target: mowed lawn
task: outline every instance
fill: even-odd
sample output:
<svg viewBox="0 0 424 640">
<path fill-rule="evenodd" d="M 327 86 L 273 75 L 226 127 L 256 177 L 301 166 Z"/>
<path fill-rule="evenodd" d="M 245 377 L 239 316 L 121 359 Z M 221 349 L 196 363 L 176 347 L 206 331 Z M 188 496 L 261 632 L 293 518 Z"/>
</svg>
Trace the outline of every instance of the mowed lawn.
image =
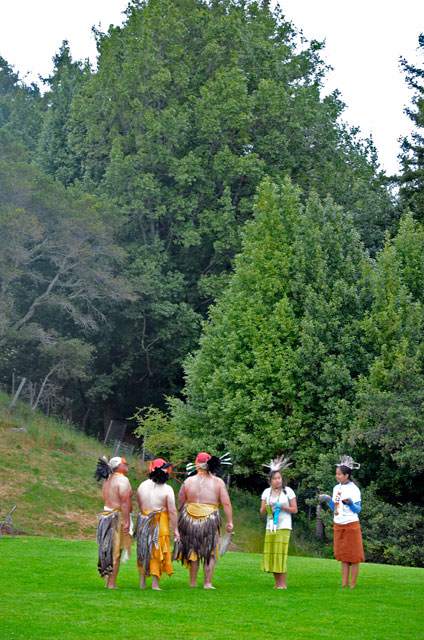
<svg viewBox="0 0 424 640">
<path fill-rule="evenodd" d="M 273 577 L 260 571 L 261 556 L 257 554 L 230 553 L 220 560 L 215 572 L 216 591 L 188 588 L 188 571 L 175 563 L 173 576 L 163 580 L 163 592 L 139 591 L 134 552 L 129 562 L 123 565 L 118 578 L 119 591 L 106 590 L 96 571 L 96 546 L 94 542 L 47 538 L 3 536 L 0 542 L 0 640 L 20 638 L 27 640 L 104 640 L 108 638 L 119 638 L 123 640 L 164 639 L 287 639 L 341 638 L 358 639 L 424 639 L 424 569 L 367 564 L 361 566 L 357 589 L 353 590 L 340 588 L 339 564 L 335 561 L 300 557 L 289 558 L 288 591 L 272 590 Z"/>
</svg>

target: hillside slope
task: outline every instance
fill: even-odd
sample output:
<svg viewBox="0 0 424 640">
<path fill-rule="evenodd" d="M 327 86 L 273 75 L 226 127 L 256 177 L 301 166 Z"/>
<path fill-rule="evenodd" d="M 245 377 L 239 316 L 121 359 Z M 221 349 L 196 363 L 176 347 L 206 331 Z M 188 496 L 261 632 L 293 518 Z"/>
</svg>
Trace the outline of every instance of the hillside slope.
<svg viewBox="0 0 424 640">
<path fill-rule="evenodd" d="M 13 519 L 16 528 L 30 534 L 88 539 L 95 535 L 98 511 L 101 507 L 101 494 L 93 475 L 98 457 L 110 452 L 96 440 L 86 436 L 68 425 L 61 423 L 38 412 L 32 413 L 26 404 L 21 403 L 9 411 L 10 397 L 0 393 L 0 520 L 13 505 L 17 506 Z M 22 426 L 26 431 L 14 431 Z"/>
<path fill-rule="evenodd" d="M 13 523 L 15 528 L 29 534 L 80 539 L 95 539 L 98 515 L 102 506 L 101 491 L 93 476 L 97 458 L 112 452 L 94 439 L 87 436 L 68 425 L 47 417 L 40 412 L 33 413 L 25 403 L 19 403 L 12 411 L 8 408 L 11 401 L 10 396 L 0 392 L 0 521 L 15 504 Z M 264 522 L 259 513 L 259 497 L 233 489 L 231 494 L 234 510 L 234 521 L 236 533 L 235 543 L 231 548 L 238 551 L 257 552 L 262 551 Z M 140 482 L 141 464 L 135 456 L 130 463 L 129 478 L 134 491 Z M 134 500 L 132 512 L 136 513 L 137 508 Z M 304 554 L 299 550 L 295 550 L 293 542 L 293 552 Z M 176 494 L 180 486 L 174 483 Z M 27 431 L 14 431 L 22 427 Z"/>
</svg>

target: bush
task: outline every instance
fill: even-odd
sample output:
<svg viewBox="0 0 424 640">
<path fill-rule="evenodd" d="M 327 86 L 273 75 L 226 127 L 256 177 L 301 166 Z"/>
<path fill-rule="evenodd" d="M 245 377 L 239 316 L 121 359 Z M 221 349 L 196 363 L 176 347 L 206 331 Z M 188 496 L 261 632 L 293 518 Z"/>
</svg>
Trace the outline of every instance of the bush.
<svg viewBox="0 0 424 640">
<path fill-rule="evenodd" d="M 375 487 L 372 485 L 363 491 L 363 510 L 361 514 L 361 526 L 363 535 L 365 556 L 367 561 L 408 566 L 424 567 L 424 509 L 412 504 L 394 505 L 386 503 L 379 499 L 376 494 Z"/>
</svg>

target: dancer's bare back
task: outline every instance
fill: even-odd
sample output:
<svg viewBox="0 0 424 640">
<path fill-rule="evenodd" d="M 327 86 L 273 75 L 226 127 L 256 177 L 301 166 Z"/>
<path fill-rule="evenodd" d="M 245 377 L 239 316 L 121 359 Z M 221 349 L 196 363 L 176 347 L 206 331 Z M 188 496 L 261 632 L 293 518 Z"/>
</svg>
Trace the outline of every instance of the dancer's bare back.
<svg viewBox="0 0 424 640">
<path fill-rule="evenodd" d="M 224 503 L 228 498 L 228 493 L 225 484 L 223 480 L 210 474 L 203 473 L 199 473 L 194 476 L 187 478 L 182 487 L 179 497 L 179 504 L 181 505 L 185 502 L 213 504 Z"/>
</svg>

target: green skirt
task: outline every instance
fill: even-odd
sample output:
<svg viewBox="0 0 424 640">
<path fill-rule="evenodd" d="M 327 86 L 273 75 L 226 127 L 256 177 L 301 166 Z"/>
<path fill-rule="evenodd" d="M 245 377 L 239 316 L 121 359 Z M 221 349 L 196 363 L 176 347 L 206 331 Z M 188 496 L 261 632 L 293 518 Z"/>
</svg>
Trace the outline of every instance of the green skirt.
<svg viewBox="0 0 424 640">
<path fill-rule="evenodd" d="M 291 530 L 289 529 L 280 529 L 274 533 L 267 530 L 265 536 L 264 549 L 262 563 L 262 570 L 267 572 L 278 573 L 286 573 L 287 567 L 287 559 L 289 542 Z"/>
</svg>

